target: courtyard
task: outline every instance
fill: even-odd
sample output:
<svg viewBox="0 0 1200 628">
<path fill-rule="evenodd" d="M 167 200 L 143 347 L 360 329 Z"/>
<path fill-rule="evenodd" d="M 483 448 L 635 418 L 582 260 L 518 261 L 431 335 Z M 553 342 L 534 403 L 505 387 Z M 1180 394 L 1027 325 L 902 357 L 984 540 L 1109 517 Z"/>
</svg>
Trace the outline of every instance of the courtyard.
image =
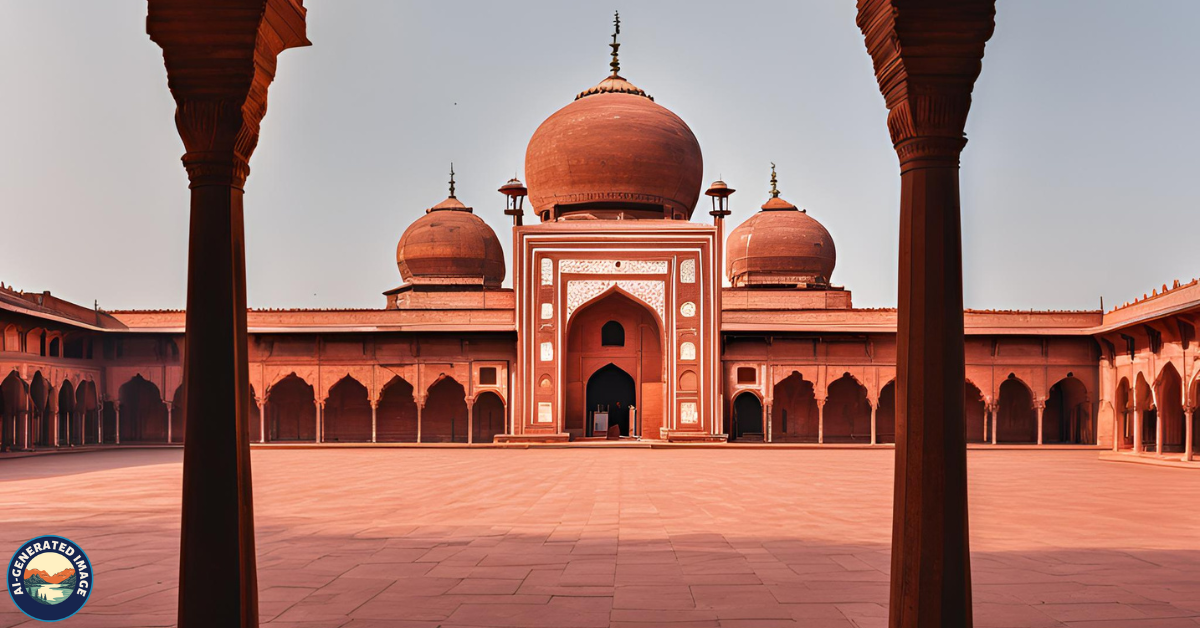
<svg viewBox="0 0 1200 628">
<path fill-rule="evenodd" d="M 278 627 L 623 626 L 873 628 L 886 626 L 893 470 L 891 450 L 637 449 L 255 449 L 253 455 L 261 622 Z M 976 626 L 983 628 L 1197 628 L 1200 623 L 1200 473 L 1193 470 L 1099 461 L 1095 451 L 973 451 L 969 453 L 972 564 Z M 182 449 L 115 450 L 0 460 L 0 546 L 11 550 L 34 535 L 59 534 L 80 543 L 95 565 L 94 599 L 64 626 L 122 627 L 167 626 L 175 624 Z M 0 606 L 0 627 L 36 625 L 7 602 Z"/>
</svg>

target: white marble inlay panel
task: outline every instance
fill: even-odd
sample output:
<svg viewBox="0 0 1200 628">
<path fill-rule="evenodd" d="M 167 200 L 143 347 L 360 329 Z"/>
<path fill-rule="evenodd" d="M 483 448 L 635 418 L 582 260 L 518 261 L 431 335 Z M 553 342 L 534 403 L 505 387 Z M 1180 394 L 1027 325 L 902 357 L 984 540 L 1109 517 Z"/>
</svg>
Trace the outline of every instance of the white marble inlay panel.
<svg viewBox="0 0 1200 628">
<path fill-rule="evenodd" d="M 668 261 L 622 260 L 576 260 L 566 259 L 559 262 L 559 269 L 561 273 L 585 274 L 666 274 L 669 269 Z"/>
<path fill-rule="evenodd" d="M 685 360 L 695 360 L 696 356 L 696 348 L 694 343 L 690 342 L 683 342 L 680 347 L 680 359 Z"/>
<path fill-rule="evenodd" d="M 554 353 L 554 347 L 552 342 L 544 342 L 540 344 L 540 361 L 547 362 L 553 361 Z"/>
<path fill-rule="evenodd" d="M 549 258 L 542 258 L 540 264 L 540 281 L 541 285 L 553 285 L 553 260 Z"/>
<path fill-rule="evenodd" d="M 639 280 L 580 280 L 567 282 L 567 302 L 566 317 L 568 321 L 577 308 L 615 286 L 628 293 L 652 308 L 659 314 L 660 318 L 665 319 L 665 283 L 661 281 Z"/>
<path fill-rule="evenodd" d="M 681 262 L 679 274 L 680 274 L 680 282 L 687 284 L 695 283 L 696 279 L 696 267 L 695 260 L 691 259 L 688 259 Z"/>
<path fill-rule="evenodd" d="M 682 402 L 680 405 L 680 412 L 681 422 L 685 424 L 694 424 L 698 423 L 698 419 L 697 404 L 694 402 Z"/>
<path fill-rule="evenodd" d="M 553 417 L 552 402 L 539 402 L 538 406 L 537 423 L 553 423 Z"/>
</svg>

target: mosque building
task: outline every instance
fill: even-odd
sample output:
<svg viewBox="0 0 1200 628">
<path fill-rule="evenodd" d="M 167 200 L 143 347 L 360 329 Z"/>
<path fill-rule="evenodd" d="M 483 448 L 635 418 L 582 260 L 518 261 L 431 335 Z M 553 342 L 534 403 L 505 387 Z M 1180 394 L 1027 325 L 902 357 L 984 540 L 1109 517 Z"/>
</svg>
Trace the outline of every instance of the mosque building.
<svg viewBox="0 0 1200 628">
<path fill-rule="evenodd" d="M 687 123 L 621 75 L 614 35 L 612 72 L 541 123 L 527 144 L 524 184 L 515 178 L 499 188 L 513 220 L 511 260 L 506 259 L 497 233 L 456 196 L 452 171 L 449 195 L 404 229 L 395 252 L 400 279 L 381 309 L 249 310 L 252 401 L 251 440 L 261 443 L 442 443 L 565 442 L 610 437 L 670 442 L 885 444 L 895 441 L 896 310 L 853 308 L 851 291 L 834 284 L 837 256 L 833 236 L 818 220 L 826 208 L 802 209 L 783 198 L 774 168 L 761 210 L 725 234 L 730 186 L 719 180 L 704 189 L 702 149 Z M 1200 321 L 1200 282 L 1164 286 L 1143 300 L 1108 311 L 966 311 L 966 405 L 967 441 L 980 444 L 1077 445 L 1189 459 L 1200 442 L 1193 427 L 1200 384 L 1196 326 Z M 105 444 L 182 442 L 185 406 L 183 381 L 184 311 L 111 311 L 82 307 L 49 295 L 4 288 L 0 290 L 0 411 L 5 449 L 23 449 Z M 694 216 L 710 206 L 709 220 Z"/>
</svg>

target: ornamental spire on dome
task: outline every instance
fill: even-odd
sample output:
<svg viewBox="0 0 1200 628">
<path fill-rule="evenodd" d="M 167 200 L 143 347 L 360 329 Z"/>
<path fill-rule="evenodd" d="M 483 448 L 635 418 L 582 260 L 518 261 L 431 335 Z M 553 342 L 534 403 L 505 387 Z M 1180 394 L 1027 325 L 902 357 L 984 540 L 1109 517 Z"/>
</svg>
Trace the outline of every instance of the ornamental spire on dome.
<svg viewBox="0 0 1200 628">
<path fill-rule="evenodd" d="M 620 66 L 619 59 L 619 50 L 620 44 L 617 39 L 620 32 L 620 25 L 619 12 L 615 12 L 614 19 L 614 32 L 612 36 L 612 43 L 609 44 L 612 49 L 612 61 L 610 62 L 611 74 L 595 86 L 578 94 L 576 100 L 592 95 L 610 93 L 630 94 L 645 97 L 652 101 L 655 100 L 651 96 L 619 75 Z"/>
<path fill-rule="evenodd" d="M 770 180 L 771 186 L 770 192 L 770 197 L 766 203 L 760 207 L 763 210 L 769 211 L 788 210 L 797 210 L 798 208 L 780 197 L 780 191 L 777 186 L 777 181 L 776 166 L 774 162 L 771 162 L 771 176 Z"/>
<path fill-rule="evenodd" d="M 446 199 L 425 211 L 427 212 L 442 211 L 446 210 L 457 211 L 473 212 L 472 208 L 464 205 L 456 196 L 455 174 L 453 166 L 451 162 L 450 172 L 449 189 L 449 195 Z"/>
<path fill-rule="evenodd" d="M 620 26 L 619 11 L 614 11 L 614 32 L 612 36 L 613 41 L 610 45 L 612 49 L 610 66 L 612 70 L 612 77 L 619 77 L 620 66 L 618 53 L 620 44 L 617 40 L 620 30 Z"/>
</svg>

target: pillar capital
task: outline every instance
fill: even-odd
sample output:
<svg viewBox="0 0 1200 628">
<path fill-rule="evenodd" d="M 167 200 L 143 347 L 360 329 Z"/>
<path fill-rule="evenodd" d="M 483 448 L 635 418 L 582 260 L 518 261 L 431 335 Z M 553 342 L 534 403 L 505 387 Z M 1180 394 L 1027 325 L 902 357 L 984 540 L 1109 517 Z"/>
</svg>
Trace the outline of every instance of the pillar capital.
<svg viewBox="0 0 1200 628">
<path fill-rule="evenodd" d="M 163 49 L 169 88 L 177 104 L 175 122 L 186 149 L 183 161 L 193 188 L 216 185 L 242 188 L 249 171 L 248 162 L 257 144 L 261 120 L 266 112 L 268 88 L 274 77 L 278 53 L 286 49 L 310 44 L 305 35 L 305 11 L 300 0 L 226 0 L 214 7 L 185 0 L 150 0 L 146 28 L 151 39 Z"/>
<path fill-rule="evenodd" d="M 878 83 L 889 112 L 887 124 L 903 170 L 934 166 L 957 166 L 959 154 L 966 142 L 963 131 L 971 102 L 971 91 L 980 72 L 985 43 L 994 31 L 995 0 L 964 0 L 957 2 L 931 2 L 927 0 L 859 0 L 857 21 L 872 59 Z"/>
</svg>

